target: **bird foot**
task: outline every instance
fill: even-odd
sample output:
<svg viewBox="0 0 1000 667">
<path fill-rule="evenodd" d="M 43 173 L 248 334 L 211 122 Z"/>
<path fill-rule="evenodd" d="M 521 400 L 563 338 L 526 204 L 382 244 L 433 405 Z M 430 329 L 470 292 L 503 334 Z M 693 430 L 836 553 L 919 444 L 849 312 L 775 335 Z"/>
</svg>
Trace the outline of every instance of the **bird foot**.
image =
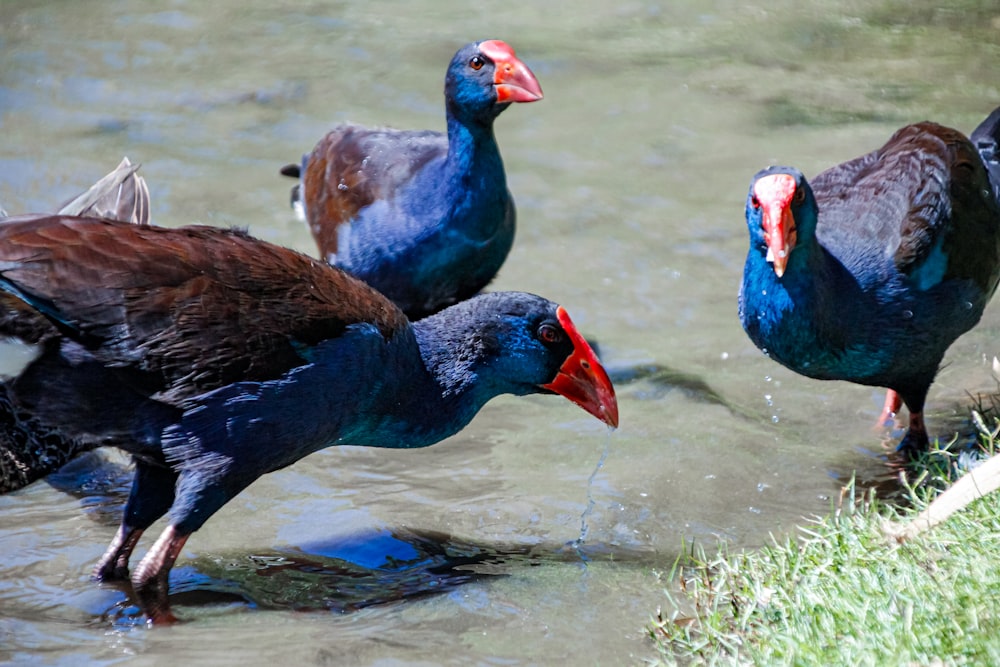
<svg viewBox="0 0 1000 667">
<path fill-rule="evenodd" d="M 168 598 L 169 586 L 169 572 L 189 535 L 181 533 L 172 525 L 167 527 L 143 559 L 138 564 L 132 576 L 133 591 L 141 609 L 145 612 L 150 625 L 170 625 L 178 620 L 171 611 Z"/>
<path fill-rule="evenodd" d="M 920 429 L 914 429 L 911 424 L 911 427 L 896 448 L 896 453 L 908 462 L 916 460 L 922 454 L 929 452 L 929 438 L 926 430 Z"/>
<path fill-rule="evenodd" d="M 168 591 L 169 585 L 166 577 L 157 577 L 138 583 L 133 581 L 133 591 L 139 606 L 147 616 L 147 624 L 154 626 L 169 625 L 179 622 L 170 607 L 168 599 Z"/>
<path fill-rule="evenodd" d="M 103 559 L 95 567 L 91 575 L 91 579 L 95 581 L 104 583 L 121 582 L 127 582 L 130 578 L 130 572 L 127 564 L 119 564 L 112 561 L 105 563 Z"/>
</svg>

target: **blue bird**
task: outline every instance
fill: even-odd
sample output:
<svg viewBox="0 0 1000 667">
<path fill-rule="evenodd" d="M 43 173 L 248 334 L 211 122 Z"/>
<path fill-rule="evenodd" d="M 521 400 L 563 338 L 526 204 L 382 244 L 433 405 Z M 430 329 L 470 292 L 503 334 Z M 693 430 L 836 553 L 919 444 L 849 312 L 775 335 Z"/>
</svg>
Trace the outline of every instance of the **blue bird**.
<svg viewBox="0 0 1000 667">
<path fill-rule="evenodd" d="M 612 427 L 618 424 L 618 410 L 613 387 L 599 361 L 562 307 L 529 293 L 511 292 L 484 293 L 412 324 L 394 304 L 366 284 L 321 261 L 253 238 L 239 231 L 197 226 L 170 229 L 79 217 L 34 215 L 10 218 L 0 225 L 0 333 L 42 345 L 41 355 L 11 384 L 17 410 L 48 435 L 72 439 L 81 449 L 110 444 L 131 453 L 137 469 L 120 528 L 93 574 L 101 581 L 130 580 L 140 604 L 153 624 L 174 621 L 167 597 L 169 572 L 188 538 L 218 510 L 260 476 L 285 467 L 315 451 L 334 445 L 410 448 L 429 446 L 461 430 L 489 400 L 498 395 L 561 394 Z M 166 513 L 168 526 L 129 576 L 129 558 L 144 530 Z"/>
<path fill-rule="evenodd" d="M 341 125 L 329 132 L 298 165 L 286 165 L 281 173 L 301 179 L 292 191 L 292 203 L 308 224 L 322 258 L 366 282 L 393 300 L 413 320 L 476 294 L 495 277 L 511 249 L 515 233 L 515 209 L 493 130 L 494 119 L 512 103 L 541 100 L 543 92 L 531 70 L 515 56 L 513 48 L 500 40 L 488 40 L 461 47 L 448 66 L 444 87 L 447 133 L 367 128 L 352 124 Z"/>
<path fill-rule="evenodd" d="M 925 121 L 899 129 L 882 148 L 819 173 L 811 183 L 794 167 L 770 167 L 753 176 L 746 202 L 746 220 L 751 238 L 739 298 L 739 316 L 748 337 L 772 359 L 805 376 L 825 380 L 842 380 L 889 389 L 881 421 L 891 418 L 904 402 L 909 412 L 909 425 L 899 449 L 909 455 L 927 449 L 929 439 L 923 417 L 926 396 L 948 346 L 977 323 L 1000 278 L 1000 170 L 997 147 L 1000 142 L 1000 107 L 967 138 L 962 132 Z"/>
</svg>

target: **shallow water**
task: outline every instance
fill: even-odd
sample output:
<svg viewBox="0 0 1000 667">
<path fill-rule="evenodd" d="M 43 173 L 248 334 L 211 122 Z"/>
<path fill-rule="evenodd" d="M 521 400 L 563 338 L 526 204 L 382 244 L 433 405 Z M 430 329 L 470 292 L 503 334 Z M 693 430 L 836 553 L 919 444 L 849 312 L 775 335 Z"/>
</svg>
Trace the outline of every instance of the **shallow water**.
<svg viewBox="0 0 1000 667">
<path fill-rule="evenodd" d="M 850 2 L 746 4 L 727 1 L 576 3 L 572 14 L 557 15 L 552 3 L 528 2 L 501 7 L 433 0 L 406 3 L 315 2 L 286 7 L 264 2 L 208 5 L 188 1 L 47 3 L 4 0 L 0 9 L 0 204 L 12 213 L 53 209 L 128 156 L 149 180 L 156 224 L 242 225 L 258 236 L 312 253 L 312 242 L 286 206 L 290 181 L 276 175 L 339 120 L 439 130 L 443 125 L 441 86 L 445 64 L 459 44 L 495 36 L 509 41 L 539 77 L 546 99 L 505 111 L 496 127 L 519 212 L 519 239 L 494 288 L 534 291 L 564 304 L 599 349 L 620 390 L 621 428 L 610 437 L 600 423 L 555 396 L 495 400 L 459 436 L 421 451 L 333 448 L 256 482 L 190 539 L 171 580 L 182 625 L 147 632 L 123 592 L 88 582 L 89 571 L 114 533 L 128 478 L 121 456 L 88 457 L 70 469 L 0 500 L 0 662 L 43 664 L 161 664 L 167 660 L 204 664 L 633 664 L 655 653 L 644 631 L 683 539 L 755 547 L 827 508 L 852 473 L 871 481 L 885 476 L 882 444 L 894 434 L 871 430 L 883 397 L 874 389 L 802 379 L 763 358 L 741 331 L 734 304 L 747 243 L 742 208 L 749 177 L 767 163 L 793 163 L 808 174 L 876 147 L 902 124 L 929 118 L 969 131 L 1000 101 L 1000 11 L 992 3 Z M 954 344 L 928 402 L 929 426 L 944 438 L 965 427 L 971 394 L 996 389 L 991 370 L 1000 315 L 994 303 L 978 328 Z M 2 349 L 5 368 L 24 362 L 23 348 Z M 590 501 L 585 541 L 575 546 Z M 608 458 L 587 485 L 606 446 Z"/>
</svg>

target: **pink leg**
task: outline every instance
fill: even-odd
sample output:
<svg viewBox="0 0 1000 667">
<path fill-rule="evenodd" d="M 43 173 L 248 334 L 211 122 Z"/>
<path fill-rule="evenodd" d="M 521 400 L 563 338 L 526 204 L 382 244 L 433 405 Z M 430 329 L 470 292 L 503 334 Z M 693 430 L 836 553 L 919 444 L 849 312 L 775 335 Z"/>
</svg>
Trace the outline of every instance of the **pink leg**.
<svg viewBox="0 0 1000 667">
<path fill-rule="evenodd" d="M 887 390 L 885 402 L 879 418 L 876 424 L 876 428 L 882 427 L 891 422 L 902 406 L 902 399 L 898 393 L 891 389 Z M 912 415 L 911 417 L 911 428 L 912 426 Z"/>
<path fill-rule="evenodd" d="M 169 573 L 190 534 L 182 534 L 172 525 L 166 528 L 136 568 L 132 576 L 133 589 L 141 607 L 146 614 L 150 623 L 156 625 L 173 623 L 177 621 L 170 609 L 168 598 L 169 585 L 168 581 Z"/>
<path fill-rule="evenodd" d="M 113 581 L 125 581 L 129 579 L 128 565 L 130 556 L 144 530 L 121 525 L 115 536 L 104 554 L 98 562 L 93 571 L 92 578 L 98 581 L 108 582 Z"/>
</svg>

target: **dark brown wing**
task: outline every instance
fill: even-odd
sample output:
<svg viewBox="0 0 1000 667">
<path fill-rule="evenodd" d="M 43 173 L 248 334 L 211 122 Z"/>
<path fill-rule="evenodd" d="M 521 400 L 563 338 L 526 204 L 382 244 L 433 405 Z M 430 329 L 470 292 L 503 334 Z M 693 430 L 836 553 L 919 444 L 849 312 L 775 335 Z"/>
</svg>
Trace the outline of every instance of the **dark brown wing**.
<svg viewBox="0 0 1000 667">
<path fill-rule="evenodd" d="M 306 158 L 300 194 L 303 200 L 310 229 L 324 258 L 337 252 L 338 226 L 353 219 L 361 209 L 378 200 L 391 199 L 396 190 L 410 180 L 415 172 L 432 160 L 447 155 L 447 138 L 440 133 L 428 131 L 400 131 L 388 129 L 370 129 L 354 125 L 340 125 L 318 142 L 311 154 Z"/>
<path fill-rule="evenodd" d="M 878 150 L 832 168 L 817 176 L 812 183 L 820 213 L 819 236 L 828 247 L 844 249 L 852 247 L 882 247 L 899 271 L 912 275 L 925 268 L 934 248 L 939 245 L 944 252 L 937 265 L 927 271 L 939 277 L 973 278 L 986 290 L 996 281 L 998 223 L 996 206 L 989 195 L 988 175 L 973 145 L 961 132 L 929 122 L 924 122 L 901 128 Z M 852 260 L 848 251 L 846 261 Z"/>
<path fill-rule="evenodd" d="M 948 270 L 946 276 L 974 280 L 986 292 L 992 292 L 998 281 L 997 268 L 1000 264 L 1000 208 L 993 194 L 989 173 L 975 145 L 959 131 L 925 122 L 931 128 L 920 138 L 924 144 L 939 143 L 943 148 L 947 173 L 947 210 L 949 215 L 945 218 L 943 251 L 948 258 Z M 915 212 L 912 218 L 927 217 L 933 214 L 933 209 Z"/>
<path fill-rule="evenodd" d="M 66 216 L 22 216 L 0 224 L 0 287 L 7 292 L 1 305 L 14 306 L 0 318 L 0 333 L 31 339 L 32 328 L 38 326 L 40 312 L 48 322 L 45 335 L 73 338 L 89 349 L 104 364 L 141 370 L 161 379 L 161 399 L 178 400 L 237 381 L 272 379 L 305 362 L 302 352 L 306 347 L 341 334 L 350 324 L 369 322 L 387 336 L 406 324 L 405 316 L 390 302 L 368 286 L 325 264 L 294 251 L 256 240 L 239 231 L 202 227 L 169 229 Z"/>
</svg>

